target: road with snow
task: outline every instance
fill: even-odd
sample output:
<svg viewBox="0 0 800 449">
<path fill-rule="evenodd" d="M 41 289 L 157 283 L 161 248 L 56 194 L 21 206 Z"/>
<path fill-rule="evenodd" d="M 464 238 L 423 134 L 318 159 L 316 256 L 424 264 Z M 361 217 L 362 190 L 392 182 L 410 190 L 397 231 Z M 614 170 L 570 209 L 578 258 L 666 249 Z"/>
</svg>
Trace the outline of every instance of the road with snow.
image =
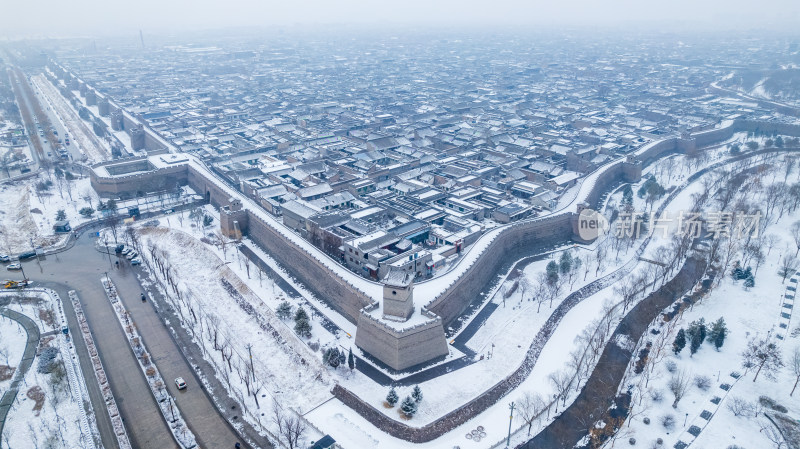
<svg viewBox="0 0 800 449">
<path fill-rule="evenodd" d="M 173 340 L 152 305 L 139 299 L 142 289 L 133 269 L 124 258 L 120 259 L 120 269 L 115 268 L 116 256 L 96 251 L 91 233 L 84 233 L 72 248 L 62 253 L 24 262 L 25 274 L 33 281 L 54 289 L 64 298 L 68 298 L 67 291 L 73 289 L 78 293 L 108 376 L 110 384 L 134 447 L 177 447 L 160 413 L 119 324 L 101 286 L 100 278 L 106 271 L 115 284 L 122 299 L 162 375 L 167 379 L 167 387 L 202 447 L 232 447 L 239 440 L 235 432 L 219 414 L 191 368 L 182 355 L 179 347 Z M 81 357 L 81 365 L 85 378 L 94 379 L 87 357 Z M 189 385 L 186 390 L 178 391 L 171 379 L 183 376 Z M 98 404 L 96 395 L 90 393 L 96 410 L 105 410 L 101 399 Z M 73 319 L 69 321 L 73 335 L 80 335 Z"/>
</svg>

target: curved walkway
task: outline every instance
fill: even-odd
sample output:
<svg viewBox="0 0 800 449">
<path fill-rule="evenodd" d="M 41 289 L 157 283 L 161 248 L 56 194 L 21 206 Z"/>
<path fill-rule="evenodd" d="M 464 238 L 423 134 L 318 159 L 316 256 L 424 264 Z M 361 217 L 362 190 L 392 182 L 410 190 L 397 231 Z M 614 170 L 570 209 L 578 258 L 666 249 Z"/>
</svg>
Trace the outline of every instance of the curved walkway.
<svg viewBox="0 0 800 449">
<path fill-rule="evenodd" d="M 35 357 L 40 337 L 40 333 L 38 327 L 34 321 L 25 315 L 5 308 L 0 311 L 1 315 L 17 322 L 22 325 L 28 336 L 24 353 L 21 361 L 15 373 L 14 378 L 9 388 L 0 400 L 0 436 L 1 436 L 8 413 L 15 400 L 19 386 L 30 368 Z"/>
</svg>

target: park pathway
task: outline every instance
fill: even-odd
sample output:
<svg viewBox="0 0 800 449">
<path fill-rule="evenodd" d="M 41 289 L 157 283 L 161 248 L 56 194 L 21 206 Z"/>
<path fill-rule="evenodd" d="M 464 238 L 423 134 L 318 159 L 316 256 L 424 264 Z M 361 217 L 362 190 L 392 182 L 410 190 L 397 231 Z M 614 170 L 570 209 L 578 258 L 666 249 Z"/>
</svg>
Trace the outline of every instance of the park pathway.
<svg viewBox="0 0 800 449">
<path fill-rule="evenodd" d="M 40 337 L 40 333 L 38 327 L 33 320 L 23 314 L 4 308 L 0 310 L 1 315 L 17 322 L 22 325 L 27 334 L 27 340 L 25 350 L 19 366 L 15 373 L 14 378 L 9 389 L 5 393 L 0 401 L 0 434 L 1 436 L 7 416 L 15 400 L 19 386 L 30 368 L 35 357 Z"/>
</svg>

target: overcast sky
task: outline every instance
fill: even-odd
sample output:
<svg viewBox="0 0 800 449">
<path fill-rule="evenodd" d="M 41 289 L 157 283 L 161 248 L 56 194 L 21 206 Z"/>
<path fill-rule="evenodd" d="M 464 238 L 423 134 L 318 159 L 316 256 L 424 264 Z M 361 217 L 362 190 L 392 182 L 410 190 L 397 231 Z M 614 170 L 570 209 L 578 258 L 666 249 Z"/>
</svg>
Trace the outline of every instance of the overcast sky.
<svg viewBox="0 0 800 449">
<path fill-rule="evenodd" d="M 243 0 L 0 0 L 0 36 L 4 38 L 119 35 L 137 33 L 139 29 L 149 33 L 173 32 L 185 30 L 282 25 L 286 26 L 324 24 L 368 24 L 380 26 L 412 24 L 422 26 L 438 25 L 459 26 L 481 25 L 498 27 L 509 26 L 557 26 L 564 25 L 618 27 L 647 23 L 646 30 L 657 24 L 674 28 L 678 26 L 701 29 L 710 25 L 730 30 L 741 28 L 778 28 L 782 30 L 796 30 L 800 22 L 800 0 L 514 0 L 285 0 L 281 1 Z"/>
</svg>

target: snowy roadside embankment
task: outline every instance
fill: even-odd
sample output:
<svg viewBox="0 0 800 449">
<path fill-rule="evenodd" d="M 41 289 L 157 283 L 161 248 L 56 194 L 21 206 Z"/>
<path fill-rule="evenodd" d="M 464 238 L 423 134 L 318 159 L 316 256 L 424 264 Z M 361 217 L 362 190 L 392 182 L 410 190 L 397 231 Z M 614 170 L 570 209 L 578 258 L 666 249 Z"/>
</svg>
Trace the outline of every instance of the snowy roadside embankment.
<svg viewBox="0 0 800 449">
<path fill-rule="evenodd" d="M 84 314 L 76 292 L 72 290 L 68 293 L 74 309 L 84 342 L 89 353 L 96 378 L 101 390 L 103 397 L 114 431 L 120 449 L 131 449 L 132 447 L 120 415 L 119 410 L 112 392 L 104 369 L 96 348 L 95 343 Z"/>
</svg>

